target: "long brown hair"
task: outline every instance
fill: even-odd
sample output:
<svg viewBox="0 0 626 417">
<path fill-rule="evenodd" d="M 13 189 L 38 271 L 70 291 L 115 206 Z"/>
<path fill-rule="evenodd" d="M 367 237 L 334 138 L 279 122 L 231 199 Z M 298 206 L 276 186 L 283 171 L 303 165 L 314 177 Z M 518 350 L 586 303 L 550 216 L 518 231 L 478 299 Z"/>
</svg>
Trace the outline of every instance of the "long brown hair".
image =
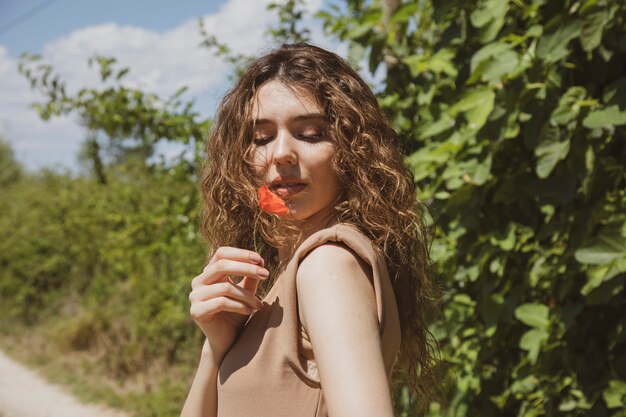
<svg viewBox="0 0 626 417">
<path fill-rule="evenodd" d="M 202 221 L 202 232 L 211 247 L 232 246 L 259 250 L 270 270 L 280 268 L 276 249 L 288 243 L 276 232 L 277 220 L 275 216 L 260 212 L 256 198 L 258 183 L 248 156 L 252 141 L 251 108 L 257 91 L 267 81 L 276 80 L 314 97 L 324 112 L 330 127 L 329 135 L 337 148 L 332 165 L 345 193 L 335 208 L 338 221 L 352 224 L 361 230 L 385 256 L 395 292 L 402 330 L 402 340 L 398 364 L 401 378 L 417 393 L 422 406 L 433 396 L 432 388 L 438 384 L 433 371 L 436 350 L 427 328 L 428 322 L 438 310 L 439 290 L 431 277 L 427 230 L 423 220 L 423 207 L 416 199 L 412 172 L 403 164 L 404 156 L 399 148 L 398 139 L 370 88 L 345 60 L 333 53 L 308 44 L 291 44 L 272 50 L 252 63 L 222 101 L 206 145 L 208 159 L 202 173 L 201 188 L 205 203 Z"/>
</svg>

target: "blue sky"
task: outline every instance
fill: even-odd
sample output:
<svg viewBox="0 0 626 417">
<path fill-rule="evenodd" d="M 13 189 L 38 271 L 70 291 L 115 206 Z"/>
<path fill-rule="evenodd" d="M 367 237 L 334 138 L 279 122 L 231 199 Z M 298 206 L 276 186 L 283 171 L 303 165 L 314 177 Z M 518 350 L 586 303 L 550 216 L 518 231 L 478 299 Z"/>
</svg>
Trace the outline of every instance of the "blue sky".
<svg viewBox="0 0 626 417">
<path fill-rule="evenodd" d="M 23 51 L 41 53 L 43 45 L 48 41 L 62 36 L 78 28 L 112 22 L 122 25 L 131 25 L 159 31 L 170 29 L 190 18 L 199 17 L 216 12 L 224 1 L 212 0 L 106 0 L 0 0 L 0 28 L 32 10 L 35 14 L 27 18 L 0 35 L 0 44 L 8 46 L 11 54 L 16 57 Z"/>
<path fill-rule="evenodd" d="M 0 134 L 10 142 L 18 160 L 31 170 L 47 167 L 77 169 L 77 153 L 86 133 L 74 116 L 57 117 L 46 123 L 40 120 L 29 105 L 41 99 L 17 71 L 19 57 L 23 51 L 40 54 L 67 83 L 68 90 L 75 91 L 82 87 L 99 85 L 97 74 L 87 66 L 87 59 L 97 53 L 116 57 L 122 66 L 131 67 L 131 72 L 125 79 L 125 84 L 166 96 L 184 85 L 189 86 L 188 97 L 197 101 L 196 110 L 208 117 L 213 115 L 217 102 L 229 86 L 228 77 L 233 69 L 198 46 L 200 39 L 197 22 L 201 17 L 208 31 L 240 53 L 257 54 L 271 46 L 264 32 L 278 18 L 265 7 L 271 0 L 72 0 L 0 0 Z M 324 36 L 320 22 L 310 17 L 305 23 L 312 31 L 312 42 L 343 55 L 346 47 Z M 306 0 L 306 8 L 310 15 L 323 8 L 323 0 Z M 11 28 L 6 26 L 33 10 L 37 11 Z M 162 149 L 163 154 L 174 154 L 175 149 Z"/>
</svg>

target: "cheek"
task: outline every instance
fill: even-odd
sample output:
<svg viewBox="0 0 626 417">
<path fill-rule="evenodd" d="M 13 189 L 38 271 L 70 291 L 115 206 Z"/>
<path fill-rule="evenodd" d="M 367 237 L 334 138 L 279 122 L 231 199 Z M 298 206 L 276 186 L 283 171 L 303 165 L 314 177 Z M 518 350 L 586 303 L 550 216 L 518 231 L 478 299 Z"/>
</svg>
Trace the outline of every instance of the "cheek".
<svg viewBox="0 0 626 417">
<path fill-rule="evenodd" d="M 262 174 L 268 168 L 267 149 L 265 148 L 258 148 L 252 151 L 252 158 L 254 169 L 258 174 Z"/>
<path fill-rule="evenodd" d="M 321 155 L 319 154 L 315 162 L 313 171 L 319 173 L 319 179 L 325 182 L 327 186 L 332 186 L 338 184 L 338 179 L 333 169 L 332 165 L 332 161 L 334 154 L 334 148 L 329 150 L 328 150 Z"/>
</svg>

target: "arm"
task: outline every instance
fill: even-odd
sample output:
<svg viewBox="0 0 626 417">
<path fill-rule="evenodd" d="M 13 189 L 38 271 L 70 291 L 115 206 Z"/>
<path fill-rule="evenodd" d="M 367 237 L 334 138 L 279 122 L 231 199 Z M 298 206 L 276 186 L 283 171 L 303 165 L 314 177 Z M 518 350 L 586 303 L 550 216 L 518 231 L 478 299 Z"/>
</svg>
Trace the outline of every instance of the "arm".
<svg viewBox="0 0 626 417">
<path fill-rule="evenodd" d="M 217 413 L 217 377 L 220 365 L 224 357 L 234 342 L 238 331 L 241 329 L 251 312 L 260 308 L 263 303 L 255 296 L 259 280 L 268 278 L 269 271 L 262 267 L 265 263 L 257 253 L 237 248 L 220 246 L 202 273 L 192 280 L 192 290 L 189 297 L 191 303 L 190 314 L 206 337 L 203 347 L 199 366 L 181 414 L 182 417 L 214 417 Z M 231 280 L 229 276 L 245 276 L 238 285 Z"/>
<path fill-rule="evenodd" d="M 300 319 L 311 340 L 319 371 L 329 415 L 333 417 L 358 416 L 393 416 L 391 398 L 382 354 L 375 296 L 372 284 L 371 267 L 344 246 L 336 244 L 325 244 L 314 249 L 300 264 L 297 275 L 297 290 Z"/>
<path fill-rule="evenodd" d="M 219 368 L 219 364 L 214 363 L 205 340 L 202 352 L 200 362 L 192 385 L 181 413 L 181 417 L 190 417 L 194 416 L 215 417 L 217 414 L 217 377 Z"/>
</svg>

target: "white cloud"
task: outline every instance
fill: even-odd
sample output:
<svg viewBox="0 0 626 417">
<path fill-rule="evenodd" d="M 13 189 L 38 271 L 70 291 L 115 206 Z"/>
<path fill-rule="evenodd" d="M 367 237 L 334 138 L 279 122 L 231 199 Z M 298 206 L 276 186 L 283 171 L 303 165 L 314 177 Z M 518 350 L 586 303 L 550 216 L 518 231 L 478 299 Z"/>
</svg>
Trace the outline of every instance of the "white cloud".
<svg viewBox="0 0 626 417">
<path fill-rule="evenodd" d="M 182 86 L 188 86 L 188 97 L 197 97 L 199 110 L 207 116 L 214 111 L 215 103 L 228 87 L 228 76 L 232 70 L 229 65 L 204 48 L 199 47 L 201 40 L 197 19 L 189 19 L 171 30 L 158 32 L 139 27 L 126 26 L 110 23 L 78 29 L 60 38 L 51 41 L 43 47 L 43 59 L 50 64 L 66 83 L 70 92 L 89 86 L 101 85 L 96 67 L 88 68 L 87 61 L 96 54 L 117 57 L 119 67 L 129 67 L 132 71 L 123 79 L 126 86 L 139 88 L 164 96 L 170 95 Z M 17 61 L 9 56 L 8 51 L 0 45 L 0 132 L 12 142 L 18 156 L 30 169 L 57 163 L 67 166 L 75 166 L 76 153 L 85 132 L 71 117 L 56 118 L 49 122 L 41 122 L 29 104 L 42 98 L 31 91 L 27 81 L 17 73 Z M 269 1 L 227 0 L 216 13 L 203 17 L 206 30 L 238 53 L 255 55 L 271 46 L 265 34 L 269 26 L 277 21 L 276 12 L 266 10 Z M 311 30 L 313 43 L 344 55 L 344 46 L 323 36 L 320 21 L 309 19 L 303 24 Z M 309 0 L 306 6 L 309 13 L 314 13 L 322 7 L 322 0 Z"/>
<path fill-rule="evenodd" d="M 163 95 L 171 94 L 183 85 L 188 87 L 190 93 L 200 93 L 211 87 L 223 84 L 231 70 L 228 64 L 206 49 L 199 46 L 202 41 L 197 19 L 189 19 L 173 29 L 161 33 L 142 28 L 111 23 L 80 29 L 45 45 L 43 54 L 64 78 L 72 81 L 72 86 L 97 85 L 98 77 L 95 70 L 87 67 L 87 59 L 93 55 L 113 56 L 117 58 L 119 65 L 132 68 L 124 83 Z M 215 14 L 202 17 L 208 33 L 215 35 L 220 42 L 229 45 L 236 53 L 254 54 L 268 43 L 264 32 L 276 19 L 275 13 L 267 10 L 267 6 L 272 0 L 253 1 L 243 0 L 228 0 Z M 319 7 L 319 0 L 308 2 L 313 5 Z"/>
<path fill-rule="evenodd" d="M 17 70 L 18 62 L 10 57 L 6 48 L 0 45 L 0 101 L 0 134 L 12 144 L 17 158 L 30 168 L 60 164 L 62 166 L 75 166 L 77 150 L 84 132 L 70 117 L 62 117 L 56 118 L 47 123 L 42 122 L 35 111 L 31 108 L 31 104 L 39 99 L 36 93 L 31 91 L 29 83 Z"/>
</svg>

